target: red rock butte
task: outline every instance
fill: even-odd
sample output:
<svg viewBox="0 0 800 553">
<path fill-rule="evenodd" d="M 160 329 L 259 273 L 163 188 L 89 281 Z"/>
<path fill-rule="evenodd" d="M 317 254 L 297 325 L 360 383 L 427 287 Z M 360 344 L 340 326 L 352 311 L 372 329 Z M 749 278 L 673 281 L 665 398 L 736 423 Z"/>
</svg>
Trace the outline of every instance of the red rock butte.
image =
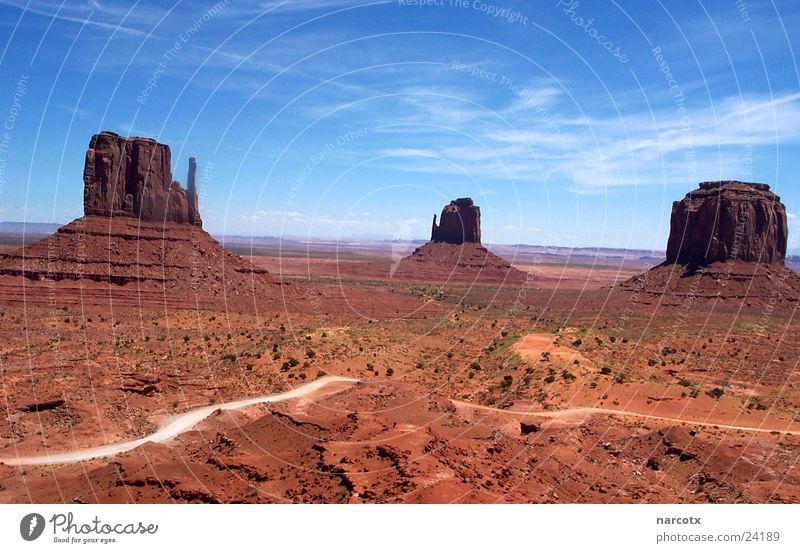
<svg viewBox="0 0 800 553">
<path fill-rule="evenodd" d="M 417 249 L 410 255 L 403 259 L 392 274 L 393 279 L 411 280 L 441 284 L 454 283 L 520 284 L 526 280 L 525 273 L 513 267 L 510 263 L 491 252 L 481 244 L 480 209 L 471 198 L 457 198 L 443 208 L 438 223 L 434 214 L 430 241 Z"/>
<path fill-rule="evenodd" d="M 84 213 L 88 216 L 93 215 L 105 217 L 122 216 L 135 217 L 143 221 L 159 221 L 190 224 L 202 226 L 195 183 L 196 163 L 194 158 L 190 158 L 187 190 L 182 189 L 178 182 L 173 180 L 171 170 L 171 152 L 169 146 L 148 138 L 135 137 L 129 138 L 122 137 L 112 132 L 105 131 L 93 136 L 87 149 L 84 170 Z"/>
<path fill-rule="evenodd" d="M 232 296 L 253 298 L 255 289 L 265 298 L 270 297 L 271 280 L 247 261 L 228 252 L 202 228 L 195 181 L 196 161 L 190 157 L 187 190 L 172 179 L 170 147 L 148 138 L 125 138 L 111 132 L 102 132 L 92 137 L 87 150 L 83 175 L 85 216 L 62 227 L 53 235 L 28 245 L 9 255 L 0 256 L 0 298 L 23 302 L 45 301 L 47 294 L 36 291 L 48 282 L 59 283 L 47 289 L 64 299 L 82 303 L 114 299 L 116 305 L 165 304 L 176 307 L 214 306 Z"/>
<path fill-rule="evenodd" d="M 730 180 L 699 183 L 699 188 L 690 192 L 681 200 L 673 203 L 670 232 L 667 246 L 666 261 L 661 265 L 622 284 L 622 289 L 636 292 L 644 297 L 658 296 L 665 297 L 732 299 L 736 300 L 778 297 L 788 299 L 800 298 L 800 277 L 784 266 L 787 249 L 788 229 L 786 210 L 779 197 L 765 184 Z"/>
<path fill-rule="evenodd" d="M 699 188 L 690 192 L 680 201 L 674 202 L 672 210 L 670 235 L 667 248 L 667 262 L 702 266 L 731 260 L 769 264 L 783 262 L 786 255 L 788 228 L 786 211 L 778 196 L 771 192 L 769 186 L 765 184 L 734 181 L 701 182 Z"/>
<path fill-rule="evenodd" d="M 443 242 L 451 244 L 476 243 L 481 243 L 480 218 L 480 208 L 476 206 L 471 198 L 459 198 L 451 202 L 443 208 L 438 226 L 435 213 L 433 219 L 431 237 L 431 242 Z"/>
</svg>

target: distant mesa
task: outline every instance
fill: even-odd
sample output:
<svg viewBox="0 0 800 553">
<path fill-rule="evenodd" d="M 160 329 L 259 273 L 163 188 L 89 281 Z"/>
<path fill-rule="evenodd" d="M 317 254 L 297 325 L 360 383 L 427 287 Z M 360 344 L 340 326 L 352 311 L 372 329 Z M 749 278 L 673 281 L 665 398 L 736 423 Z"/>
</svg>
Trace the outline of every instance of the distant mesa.
<svg viewBox="0 0 800 553">
<path fill-rule="evenodd" d="M 476 206 L 471 198 L 459 198 L 451 202 L 443 208 L 438 226 L 435 213 L 433 219 L 431 237 L 431 242 L 442 242 L 451 244 L 476 243 L 481 244 L 480 215 L 480 208 Z"/>
<path fill-rule="evenodd" d="M 169 146 L 148 138 L 134 137 L 128 138 L 106 131 L 92 136 L 86 155 L 84 173 L 84 214 L 106 217 L 121 216 L 135 217 L 144 221 L 159 221 L 191 224 L 202 227 L 195 183 L 196 165 L 195 158 L 190 158 L 187 190 L 182 189 L 178 182 L 173 180 L 171 170 L 171 152 Z"/>
<path fill-rule="evenodd" d="M 30 281 L 60 282 L 55 292 L 84 303 L 114 296 L 115 305 L 156 303 L 180 307 L 212 306 L 238 295 L 241 302 L 258 286 L 260 298 L 269 299 L 272 281 L 265 277 L 266 271 L 227 251 L 202 228 L 196 183 L 196 160 L 190 157 L 187 190 L 172 179 L 170 147 L 148 138 L 124 138 L 112 132 L 102 132 L 92 137 L 86 154 L 84 172 L 84 216 L 60 228 L 54 234 L 28 245 L 9 255 L 0 256 L 0 278 L 24 277 Z M 48 299 L 32 282 L 19 289 L 19 282 L 3 280 L 0 295 L 29 302 Z"/>
<path fill-rule="evenodd" d="M 431 240 L 403 259 L 391 274 L 393 279 L 440 283 L 491 283 L 496 284 L 509 283 L 518 284 L 524 281 L 526 277 L 525 273 L 515 268 L 509 263 L 491 252 L 481 244 L 480 208 L 476 206 L 471 198 L 459 198 L 451 202 L 442 209 L 438 224 L 435 214 L 432 222 Z"/>
<path fill-rule="evenodd" d="M 636 291 L 647 296 L 671 296 L 731 299 L 762 298 L 780 294 L 783 298 L 800 296 L 800 277 L 784 266 L 787 251 L 788 229 L 786 210 L 779 197 L 765 184 L 729 180 L 700 183 L 699 188 L 688 193 L 682 200 L 674 202 L 665 263 L 622 284 L 623 289 Z"/>
</svg>

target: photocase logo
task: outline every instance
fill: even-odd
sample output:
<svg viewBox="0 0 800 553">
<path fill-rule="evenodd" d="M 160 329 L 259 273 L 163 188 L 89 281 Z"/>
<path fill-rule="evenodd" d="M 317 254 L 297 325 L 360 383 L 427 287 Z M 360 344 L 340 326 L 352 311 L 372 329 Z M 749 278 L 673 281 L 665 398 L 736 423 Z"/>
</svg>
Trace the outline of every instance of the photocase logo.
<svg viewBox="0 0 800 553">
<path fill-rule="evenodd" d="M 45 518 L 40 514 L 34 512 L 23 517 L 20 523 L 20 533 L 22 538 L 27 541 L 33 541 L 40 537 L 45 528 Z"/>
</svg>

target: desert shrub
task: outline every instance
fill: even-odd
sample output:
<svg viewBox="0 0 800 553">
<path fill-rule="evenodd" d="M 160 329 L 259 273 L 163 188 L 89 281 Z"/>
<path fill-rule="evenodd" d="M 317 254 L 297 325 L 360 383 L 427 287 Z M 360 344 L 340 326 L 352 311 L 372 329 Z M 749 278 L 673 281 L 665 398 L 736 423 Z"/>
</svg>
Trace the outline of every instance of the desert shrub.
<svg viewBox="0 0 800 553">
<path fill-rule="evenodd" d="M 290 357 L 288 361 L 288 363 L 290 367 L 294 367 L 300 364 L 299 360 L 298 360 L 294 357 Z"/>
<path fill-rule="evenodd" d="M 620 372 L 618 372 L 614 377 L 614 381 L 617 383 L 623 383 L 626 381 L 626 377 L 624 373 Z"/>
<path fill-rule="evenodd" d="M 605 375 L 609 375 L 612 373 L 612 369 L 610 367 L 606 366 L 605 366 L 601 368 L 601 374 Z"/>
<path fill-rule="evenodd" d="M 224 361 L 235 362 L 237 359 L 237 355 L 232 353 L 227 353 L 222 355 L 222 360 Z"/>
<path fill-rule="evenodd" d="M 313 359 L 316 355 L 316 353 L 314 350 L 309 348 L 306 352 L 306 356 L 311 359 L 312 357 Z"/>
<path fill-rule="evenodd" d="M 183 341 L 186 343 L 189 342 L 190 338 L 188 335 L 186 335 L 183 337 Z"/>
<path fill-rule="evenodd" d="M 649 359 L 648 362 L 648 366 L 652 367 L 657 365 L 658 363 L 659 362 L 655 359 Z"/>
<path fill-rule="evenodd" d="M 556 379 L 556 376 L 552 374 L 548 374 L 544 379 L 544 382 L 549 384 L 553 383 Z"/>
<path fill-rule="evenodd" d="M 706 392 L 709 396 L 715 399 L 718 399 L 722 397 L 724 393 L 724 389 L 717 387 L 713 388 L 713 389 Z"/>
<path fill-rule="evenodd" d="M 510 375 L 506 375 L 502 378 L 504 379 L 501 381 L 501 386 L 504 388 L 508 388 L 512 385 L 513 381 L 513 377 Z"/>
<path fill-rule="evenodd" d="M 247 363 L 246 365 L 246 369 L 249 371 L 251 371 L 253 369 L 254 365 L 251 363 Z"/>
<path fill-rule="evenodd" d="M 301 380 L 305 380 L 307 377 L 306 373 L 302 372 L 298 375 Z"/>
<path fill-rule="evenodd" d="M 421 361 L 420 361 L 416 364 L 416 368 L 419 369 L 423 369 L 424 367 L 424 363 Z"/>
<path fill-rule="evenodd" d="M 681 386 L 686 387 L 690 387 L 692 386 L 692 382 L 690 380 L 686 379 L 682 379 L 677 383 Z"/>
<path fill-rule="evenodd" d="M 453 355 L 453 353 L 452 351 L 448 351 L 447 353 L 447 357 L 448 359 L 452 359 Z"/>
<path fill-rule="evenodd" d="M 473 361 L 469 366 L 469 368 L 475 371 L 480 371 L 482 368 L 479 362 L 475 361 Z"/>
<path fill-rule="evenodd" d="M 575 347 L 580 347 L 582 344 L 583 343 L 581 339 L 579 338 L 572 342 L 572 346 Z"/>
<path fill-rule="evenodd" d="M 389 377 L 393 376 L 394 372 L 394 370 L 392 367 L 388 367 L 386 370 L 386 376 Z"/>
<path fill-rule="evenodd" d="M 321 378 L 327 375 L 326 371 L 322 370 L 319 370 L 317 373 L 317 378 Z"/>
<path fill-rule="evenodd" d="M 569 370 L 566 369 L 562 370 L 561 375 L 564 380 L 569 382 L 570 381 L 575 380 L 576 377 L 569 371 Z"/>
</svg>

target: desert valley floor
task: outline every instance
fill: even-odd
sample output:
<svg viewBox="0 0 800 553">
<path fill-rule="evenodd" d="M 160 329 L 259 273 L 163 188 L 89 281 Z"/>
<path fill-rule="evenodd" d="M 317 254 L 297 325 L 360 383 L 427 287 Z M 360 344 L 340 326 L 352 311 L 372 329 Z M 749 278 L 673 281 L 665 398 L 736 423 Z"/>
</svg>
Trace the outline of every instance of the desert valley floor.
<svg viewBox="0 0 800 553">
<path fill-rule="evenodd" d="M 206 283 L 187 282 L 178 294 L 150 281 L 113 284 L 83 280 L 38 280 L 6 275 L 0 277 L 0 364 L 3 386 L 0 423 L 0 502 L 800 502 L 800 329 L 796 319 L 797 298 L 774 295 L 746 301 L 733 291 L 729 296 L 703 296 L 702 289 L 670 297 L 618 285 L 659 261 L 611 252 L 503 255 L 528 275 L 524 283 L 457 282 L 442 274 L 440 284 L 391 274 L 399 254 L 391 249 L 316 243 L 257 246 L 233 240 L 225 246 L 269 272 L 246 274 L 234 287 L 222 280 L 212 299 Z M 161 442 L 149 442 L 114 456 L 71 463 L 27 464 L 25 460 L 144 438 L 192 409 L 303 388 L 294 398 L 227 410 L 213 409 L 197 425 Z"/>
</svg>

